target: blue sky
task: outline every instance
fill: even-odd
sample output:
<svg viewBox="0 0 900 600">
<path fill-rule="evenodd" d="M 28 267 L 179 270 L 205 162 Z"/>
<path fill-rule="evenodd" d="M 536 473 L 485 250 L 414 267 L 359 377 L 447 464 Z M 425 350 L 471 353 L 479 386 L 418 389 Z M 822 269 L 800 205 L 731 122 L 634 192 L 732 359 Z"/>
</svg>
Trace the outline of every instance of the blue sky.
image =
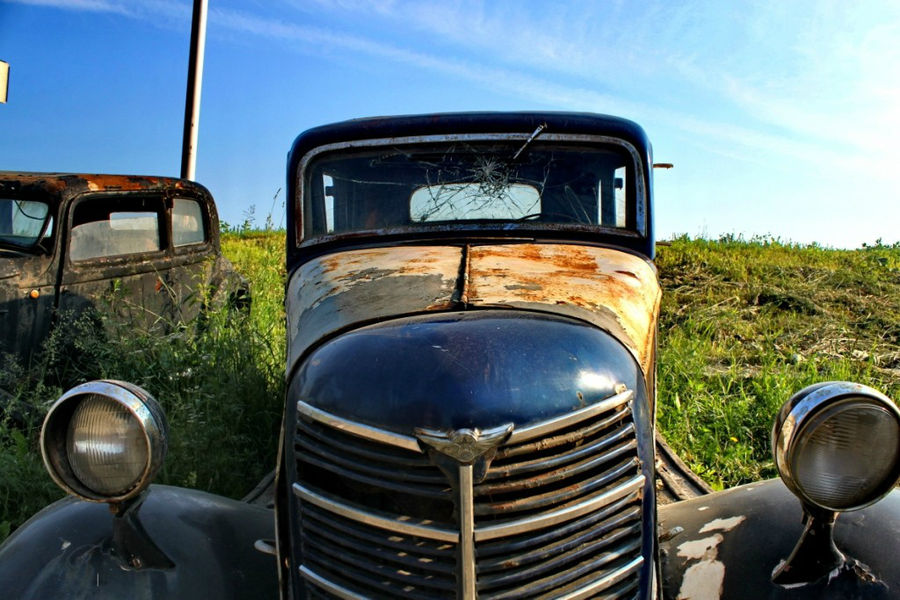
<svg viewBox="0 0 900 600">
<path fill-rule="evenodd" d="M 654 143 L 655 160 L 675 163 L 675 169 L 656 172 L 656 226 L 660 239 L 683 233 L 694 236 L 771 235 L 783 240 L 843 247 L 900 239 L 900 2 L 809 2 L 805 1 L 707 2 L 601 1 L 511 2 L 368 0 L 210 0 L 196 179 L 214 192 L 223 221 L 240 223 L 253 205 L 257 223 L 283 219 L 285 156 L 295 135 L 315 125 L 361 116 L 467 110 L 575 110 L 614 114 L 640 122 Z M 0 59 L 11 64 L 9 103 L 0 107 L 0 169 L 179 175 L 191 4 L 185 0 L 0 0 Z"/>
</svg>

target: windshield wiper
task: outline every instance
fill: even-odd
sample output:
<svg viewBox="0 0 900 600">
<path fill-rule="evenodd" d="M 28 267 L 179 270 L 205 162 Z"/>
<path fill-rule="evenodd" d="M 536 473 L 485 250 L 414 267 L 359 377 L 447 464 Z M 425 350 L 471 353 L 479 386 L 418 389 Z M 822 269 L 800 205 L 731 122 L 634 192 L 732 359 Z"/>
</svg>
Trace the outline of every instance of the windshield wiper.
<svg viewBox="0 0 900 600">
<path fill-rule="evenodd" d="M 514 161 L 518 159 L 518 158 L 524 151 L 547 127 L 547 123 L 541 123 L 518 150 L 511 159 Z"/>
</svg>

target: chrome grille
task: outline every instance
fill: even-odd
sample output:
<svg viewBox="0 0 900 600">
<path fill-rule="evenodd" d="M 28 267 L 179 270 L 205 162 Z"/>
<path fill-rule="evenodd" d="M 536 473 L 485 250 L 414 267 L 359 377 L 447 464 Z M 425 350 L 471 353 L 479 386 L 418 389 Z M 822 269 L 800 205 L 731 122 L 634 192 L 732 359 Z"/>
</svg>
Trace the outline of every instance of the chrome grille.
<svg viewBox="0 0 900 600">
<path fill-rule="evenodd" d="M 635 596 L 642 559 L 642 477 L 631 405 L 632 391 L 625 391 L 599 403 L 556 419 L 514 431 L 498 449 L 480 481 L 472 482 L 473 466 L 459 465 L 458 477 L 435 466 L 416 439 L 340 419 L 301 402 L 294 444 L 298 478 L 293 487 L 298 498 L 302 564 L 298 566 L 314 597 L 336 597 L 483 598 L 629 598 Z"/>
</svg>

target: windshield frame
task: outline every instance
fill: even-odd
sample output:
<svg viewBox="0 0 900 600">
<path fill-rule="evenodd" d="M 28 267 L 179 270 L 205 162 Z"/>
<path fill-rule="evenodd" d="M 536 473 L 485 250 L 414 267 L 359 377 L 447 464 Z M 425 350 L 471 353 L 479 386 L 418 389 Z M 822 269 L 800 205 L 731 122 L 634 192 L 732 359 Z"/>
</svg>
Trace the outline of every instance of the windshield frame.
<svg viewBox="0 0 900 600">
<path fill-rule="evenodd" d="M 547 142 L 558 144 L 618 146 L 627 152 L 633 164 L 634 179 L 635 229 L 613 228 L 596 225 L 572 224 L 543 224 L 527 221 L 500 221 L 493 223 L 459 221 L 448 224 L 430 224 L 308 235 L 305 231 L 305 219 L 307 215 L 307 176 L 311 162 L 324 154 L 379 147 L 450 144 L 462 142 L 501 142 L 526 143 L 532 137 L 532 133 L 507 132 L 503 133 L 470 133 L 387 137 L 345 141 L 317 146 L 303 155 L 294 174 L 296 190 L 293 209 L 296 247 L 303 248 L 346 239 L 369 238 L 394 234 L 423 238 L 434 232 L 455 231 L 488 235 L 493 231 L 521 231 L 533 234 L 543 232 L 559 237 L 560 232 L 586 233 L 647 239 L 650 228 L 648 209 L 648 194 L 649 184 L 646 180 L 643 155 L 633 144 L 623 138 L 598 134 L 587 134 L 543 132 L 528 145 L 533 146 Z"/>
</svg>

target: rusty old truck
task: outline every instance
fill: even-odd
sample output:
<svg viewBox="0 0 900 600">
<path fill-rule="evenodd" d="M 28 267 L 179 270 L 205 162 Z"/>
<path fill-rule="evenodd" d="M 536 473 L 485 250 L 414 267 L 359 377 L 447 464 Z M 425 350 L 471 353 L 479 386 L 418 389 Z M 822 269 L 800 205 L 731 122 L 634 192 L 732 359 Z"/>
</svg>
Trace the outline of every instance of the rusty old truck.
<svg viewBox="0 0 900 600">
<path fill-rule="evenodd" d="M 900 416 L 893 402 L 875 390 L 849 382 L 827 382 L 798 391 L 773 418 L 773 453 L 781 478 L 713 493 L 693 481 L 655 440 L 657 319 L 661 292 L 654 263 L 651 145 L 641 128 L 628 120 L 592 114 L 538 113 L 462 113 L 355 120 L 312 129 L 297 137 L 288 158 L 287 394 L 272 488 L 273 508 L 150 483 L 165 457 L 166 419 L 149 393 L 125 382 L 93 381 L 64 393 L 47 414 L 41 442 L 49 475 L 71 495 L 35 516 L 0 548 L 0 587 L 22 597 L 191 597 L 556 599 L 886 598 L 900 595 L 900 495 L 893 489 L 900 473 Z"/>
<path fill-rule="evenodd" d="M 220 253 L 218 216 L 212 197 L 204 187 L 190 181 L 157 177 L 73 174 L 0 172 L 0 354 L 11 355 L 27 367 L 56 322 L 79 317 L 92 309 L 122 323 L 146 325 L 193 321 L 211 297 L 245 306 L 250 301 L 247 283 Z"/>
</svg>

